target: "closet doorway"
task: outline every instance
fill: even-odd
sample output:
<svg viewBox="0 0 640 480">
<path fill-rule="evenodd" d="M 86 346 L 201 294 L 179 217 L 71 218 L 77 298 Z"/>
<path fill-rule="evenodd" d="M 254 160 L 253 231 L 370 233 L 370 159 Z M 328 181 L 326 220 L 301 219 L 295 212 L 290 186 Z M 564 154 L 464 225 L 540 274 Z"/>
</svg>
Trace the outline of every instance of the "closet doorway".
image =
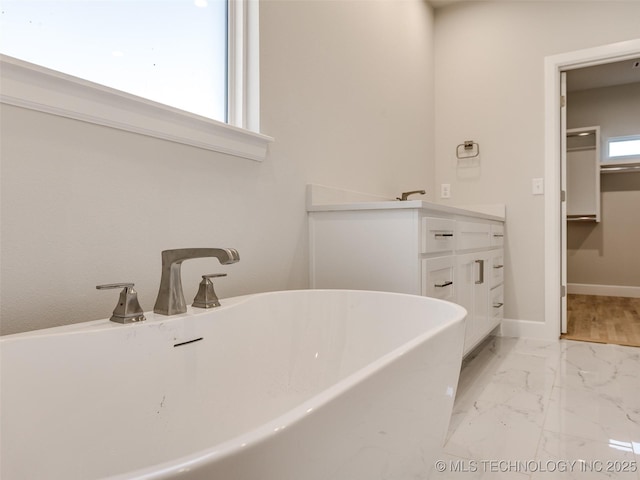
<svg viewBox="0 0 640 480">
<path fill-rule="evenodd" d="M 563 135 L 562 187 L 566 193 L 563 208 L 564 257 L 563 264 L 566 294 L 562 301 L 562 309 L 567 323 L 562 335 L 566 339 L 636 346 L 640 347 L 640 238 L 640 151 L 622 151 L 622 155 L 616 154 L 617 142 L 640 140 L 640 58 L 630 59 L 562 72 L 563 90 L 566 86 L 562 124 L 566 129 Z"/>
</svg>

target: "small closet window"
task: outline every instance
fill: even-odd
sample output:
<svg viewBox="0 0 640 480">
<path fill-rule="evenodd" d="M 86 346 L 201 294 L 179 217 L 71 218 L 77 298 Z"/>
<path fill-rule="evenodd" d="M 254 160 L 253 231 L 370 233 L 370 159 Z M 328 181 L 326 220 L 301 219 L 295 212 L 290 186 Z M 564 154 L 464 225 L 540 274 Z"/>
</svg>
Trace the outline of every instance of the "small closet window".
<svg viewBox="0 0 640 480">
<path fill-rule="evenodd" d="M 609 138 L 607 142 L 607 161 L 617 163 L 631 161 L 640 161 L 640 135 L 630 135 L 632 136 L 617 137 Z"/>
</svg>

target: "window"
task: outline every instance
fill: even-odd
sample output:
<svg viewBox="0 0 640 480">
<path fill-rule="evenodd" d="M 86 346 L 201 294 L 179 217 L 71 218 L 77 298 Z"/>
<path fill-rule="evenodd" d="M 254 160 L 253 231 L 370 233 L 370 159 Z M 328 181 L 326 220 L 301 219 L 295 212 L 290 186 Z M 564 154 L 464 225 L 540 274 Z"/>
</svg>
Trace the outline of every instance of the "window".
<svg viewBox="0 0 640 480">
<path fill-rule="evenodd" d="M 165 139 L 256 160 L 264 159 L 270 137 L 259 134 L 258 41 L 258 0 L 4 0 L 0 18 L 2 59 L 2 102 Z"/>
<path fill-rule="evenodd" d="M 2 53 L 36 64 L 213 119 L 226 122 L 227 40 L 227 0 L 152 0 L 142 1 L 120 0 L 103 1 L 89 0 L 4 0 L 0 20 L 0 34 Z"/>
<path fill-rule="evenodd" d="M 607 161 L 610 162 L 620 163 L 633 161 L 634 162 L 640 161 L 640 135 L 609 138 L 607 142 Z"/>
</svg>

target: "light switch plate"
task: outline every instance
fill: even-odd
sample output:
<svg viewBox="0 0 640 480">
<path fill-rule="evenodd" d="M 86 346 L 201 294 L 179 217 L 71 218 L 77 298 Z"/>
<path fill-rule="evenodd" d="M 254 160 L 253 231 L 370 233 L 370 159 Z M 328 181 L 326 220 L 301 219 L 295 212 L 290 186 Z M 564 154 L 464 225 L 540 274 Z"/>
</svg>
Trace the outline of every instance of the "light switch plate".
<svg viewBox="0 0 640 480">
<path fill-rule="evenodd" d="M 441 184 L 441 193 L 440 197 L 443 198 L 450 198 L 451 194 L 451 185 L 449 184 Z"/>
<path fill-rule="evenodd" d="M 532 194 L 535 195 L 543 195 L 544 193 L 544 183 L 543 178 L 533 178 L 532 181 Z"/>
</svg>

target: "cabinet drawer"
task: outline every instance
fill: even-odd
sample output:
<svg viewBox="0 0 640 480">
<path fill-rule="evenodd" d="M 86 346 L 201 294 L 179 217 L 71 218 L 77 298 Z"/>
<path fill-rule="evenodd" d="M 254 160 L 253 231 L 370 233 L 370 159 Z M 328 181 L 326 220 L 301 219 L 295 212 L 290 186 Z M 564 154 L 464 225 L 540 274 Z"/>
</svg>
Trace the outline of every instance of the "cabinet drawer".
<svg viewBox="0 0 640 480">
<path fill-rule="evenodd" d="M 499 225 L 493 224 L 490 227 L 491 237 L 491 246 L 502 246 L 504 243 L 504 225 L 502 224 Z"/>
<path fill-rule="evenodd" d="M 446 256 L 427 259 L 422 259 L 422 294 L 425 296 L 433 297 L 451 301 L 455 301 L 455 257 L 451 256 Z"/>
<path fill-rule="evenodd" d="M 433 253 L 438 252 L 453 251 L 455 243 L 454 244 L 455 221 L 446 219 L 431 217 L 422 217 L 422 238 L 421 253 Z"/>
<path fill-rule="evenodd" d="M 491 286 L 492 288 L 503 283 L 504 277 L 504 254 L 502 249 L 491 251 L 491 258 L 490 265 L 491 269 L 490 273 L 491 277 Z"/>
<path fill-rule="evenodd" d="M 491 297 L 491 303 L 492 315 L 495 320 L 504 318 L 504 299 L 503 286 L 499 285 L 491 290 L 490 299 Z"/>
<path fill-rule="evenodd" d="M 458 250 L 465 250 L 483 248 L 489 247 L 491 245 L 490 236 L 490 224 L 485 223 L 462 221 L 456 221 L 456 245 Z"/>
</svg>

